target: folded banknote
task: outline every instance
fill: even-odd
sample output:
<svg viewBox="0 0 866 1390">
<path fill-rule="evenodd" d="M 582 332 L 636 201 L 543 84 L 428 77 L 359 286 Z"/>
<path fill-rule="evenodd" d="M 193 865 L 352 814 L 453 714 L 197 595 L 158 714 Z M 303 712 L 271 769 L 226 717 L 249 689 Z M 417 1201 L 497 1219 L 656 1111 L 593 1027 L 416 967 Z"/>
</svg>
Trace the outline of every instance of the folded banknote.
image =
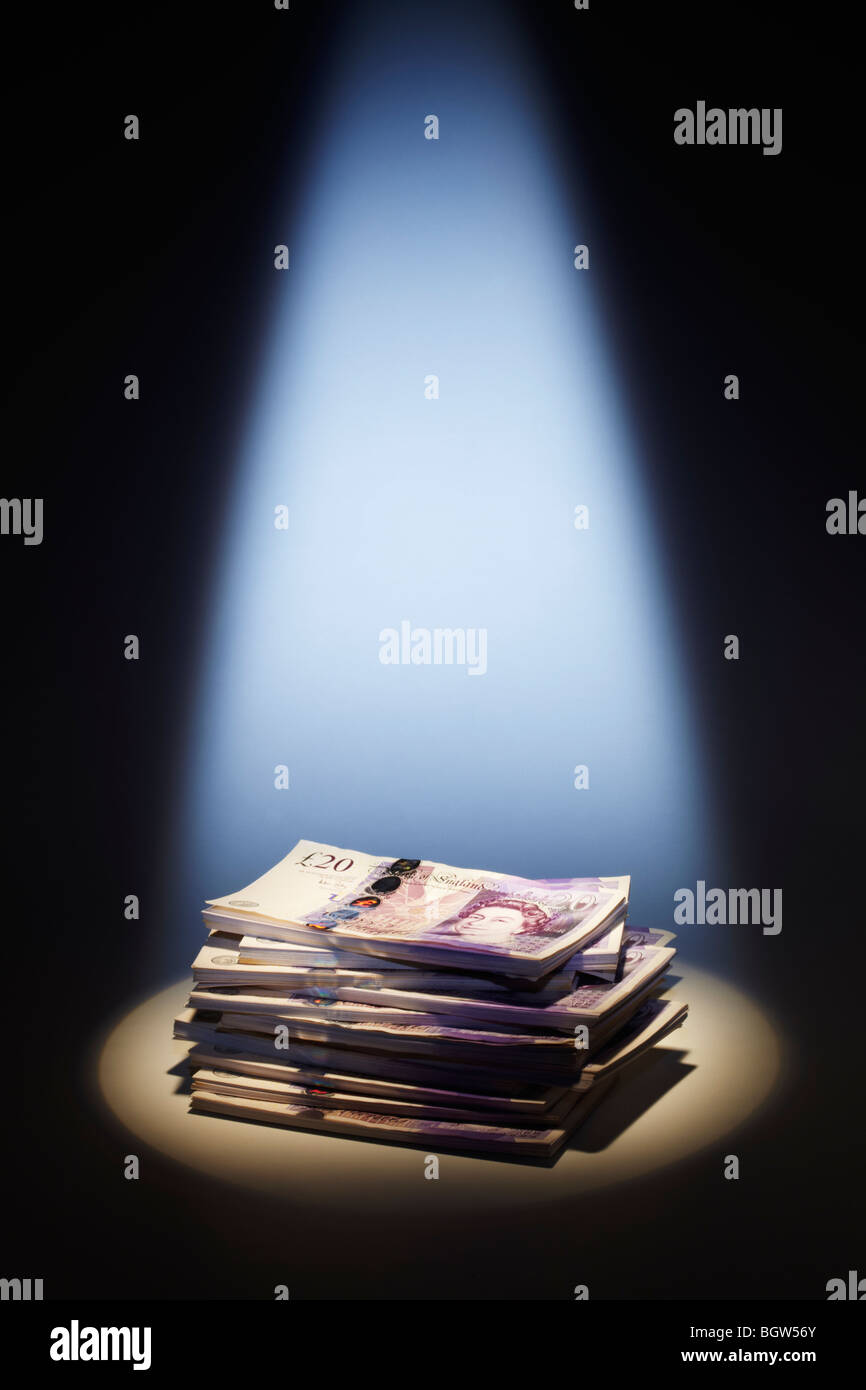
<svg viewBox="0 0 866 1390">
<path fill-rule="evenodd" d="M 495 872 L 457 868 L 429 861 L 376 856 L 302 840 L 283 860 L 244 888 L 209 901 L 203 917 L 211 929 L 312 945 L 326 932 L 328 943 L 342 949 L 390 958 L 538 979 L 626 918 L 629 876 L 535 881 Z"/>
<path fill-rule="evenodd" d="M 424 990 L 436 994 L 469 992 L 473 994 L 504 995 L 512 991 L 516 982 L 500 977 L 393 962 L 384 970 L 378 968 L 379 958 L 366 956 L 364 966 L 313 966 L 290 963 L 293 959 L 290 955 L 279 964 L 251 963 L 243 959 L 230 936 L 212 933 L 193 961 L 192 971 L 196 985 L 218 987 L 222 985 L 299 989 L 315 987 L 332 988 L 355 986 L 374 991 L 385 988 L 395 990 Z M 525 988 L 533 990 L 533 997 L 555 998 L 572 982 L 573 974 L 559 971 L 547 977 L 541 982 L 525 981 Z"/>
<path fill-rule="evenodd" d="M 419 1146 L 430 1152 L 453 1150 L 495 1156 L 511 1160 L 523 1158 L 553 1159 L 594 1108 L 605 1088 L 603 1084 L 575 1097 L 570 1109 L 557 1124 L 550 1127 L 511 1126 L 431 1119 L 354 1110 L 326 1109 L 313 1105 L 221 1095 L 203 1088 L 194 1090 L 191 1100 L 191 1111 L 230 1116 L 323 1133 Z"/>
<path fill-rule="evenodd" d="M 480 1026 L 510 1031 L 526 1028 L 573 1034 L 576 1025 L 597 1023 L 666 971 L 676 952 L 671 948 L 646 946 L 628 948 L 621 977 L 617 982 L 577 978 L 563 988 L 557 997 L 528 998 L 518 993 L 471 992 L 473 980 L 465 993 L 433 992 L 424 988 L 408 989 L 402 976 L 398 986 L 376 980 L 370 984 L 356 978 L 344 983 L 337 979 L 330 985 L 291 990 L 259 984 L 223 985 L 204 984 L 194 988 L 187 1001 L 191 1008 L 219 1008 L 228 1012 L 302 1019 L 320 1014 L 326 1023 L 377 1023 L 437 1026 L 456 1029 Z"/>
</svg>

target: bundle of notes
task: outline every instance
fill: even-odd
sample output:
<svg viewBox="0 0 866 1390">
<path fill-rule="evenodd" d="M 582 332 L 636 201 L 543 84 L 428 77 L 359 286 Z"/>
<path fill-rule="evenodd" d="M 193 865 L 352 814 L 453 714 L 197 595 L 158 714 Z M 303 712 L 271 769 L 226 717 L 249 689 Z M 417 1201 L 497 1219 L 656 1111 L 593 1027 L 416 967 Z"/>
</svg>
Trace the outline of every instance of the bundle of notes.
<svg viewBox="0 0 866 1390">
<path fill-rule="evenodd" d="M 512 1157 L 552 1158 L 565 1145 L 615 1075 L 685 1021 L 686 1005 L 660 996 L 674 952 L 670 933 L 627 926 L 629 877 L 531 880 L 414 859 L 383 857 L 302 841 L 267 873 L 236 893 L 208 901 L 203 914 L 209 937 L 193 963 L 194 985 L 174 1035 L 191 1041 L 191 1109 L 333 1134 Z"/>
</svg>

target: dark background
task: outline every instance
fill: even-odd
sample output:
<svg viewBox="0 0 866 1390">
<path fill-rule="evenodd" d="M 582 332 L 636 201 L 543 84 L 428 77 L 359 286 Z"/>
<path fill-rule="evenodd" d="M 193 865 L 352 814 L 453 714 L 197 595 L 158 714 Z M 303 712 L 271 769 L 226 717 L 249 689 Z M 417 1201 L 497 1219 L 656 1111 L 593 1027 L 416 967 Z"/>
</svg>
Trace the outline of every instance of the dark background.
<svg viewBox="0 0 866 1390">
<path fill-rule="evenodd" d="M 862 1234 L 862 987 L 860 978 L 864 656 L 862 578 L 866 538 L 826 535 L 825 502 L 866 486 L 860 436 L 857 334 L 862 225 L 853 214 L 860 157 L 849 36 L 833 12 L 777 6 L 623 6 L 595 1 L 578 17 L 567 3 L 517 6 L 559 117 L 561 178 L 568 188 L 575 148 L 594 203 L 593 266 L 614 331 L 651 474 L 657 514 L 728 837 L 728 882 L 784 885 L 783 937 L 739 936 L 735 976 L 779 1018 L 795 1048 L 787 1082 L 737 1142 L 749 1156 L 749 1182 L 721 1185 L 704 1156 L 615 1193 L 596 1231 L 573 1233 L 516 1210 L 510 1223 L 419 1232 L 332 1229 L 328 1212 L 294 1210 L 335 1253 L 305 1279 L 308 1298 L 557 1298 L 569 1287 L 575 1239 L 594 1298 L 823 1298 L 826 1279 L 866 1263 Z M 165 981 L 164 924 L 126 924 L 121 905 L 131 883 L 161 893 L 158 829 L 176 794 L 179 755 L 220 517 L 268 310 L 266 262 L 274 201 L 316 156 L 305 134 L 349 5 L 293 3 L 291 20 L 261 3 L 65 15 L 42 9 L 12 47 L 3 95 L 6 342 L 3 496 L 44 496 L 46 540 L 37 548 L 3 537 L 5 901 L 7 1065 L 3 1273 L 45 1277 L 47 1297 L 257 1298 L 284 1273 L 289 1227 L 264 1204 L 149 1155 L 147 1183 L 117 1180 L 126 1141 L 92 1102 L 86 1071 L 107 1020 Z M 784 108 L 784 151 L 679 149 L 672 140 L 672 111 L 701 97 L 718 105 Z M 141 633 L 149 659 L 136 668 L 120 659 L 123 634 Z M 119 387 L 129 370 L 147 381 L 147 399 L 130 409 Z M 127 111 L 147 119 L 147 139 L 130 146 L 120 134 Z M 720 633 L 740 634 L 742 660 L 720 663 Z M 738 372 L 741 401 L 723 401 L 722 379 Z"/>
</svg>

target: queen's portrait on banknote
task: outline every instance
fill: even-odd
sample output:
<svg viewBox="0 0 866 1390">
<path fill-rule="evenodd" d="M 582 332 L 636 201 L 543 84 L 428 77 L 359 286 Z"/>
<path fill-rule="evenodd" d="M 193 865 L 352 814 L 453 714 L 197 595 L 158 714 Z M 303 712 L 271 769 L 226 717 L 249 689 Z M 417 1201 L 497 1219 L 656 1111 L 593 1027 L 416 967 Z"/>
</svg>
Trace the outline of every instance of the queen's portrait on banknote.
<svg viewBox="0 0 866 1390">
<path fill-rule="evenodd" d="M 534 940 L 555 938 L 580 921 L 597 904 L 597 894 L 588 894 L 567 906 L 565 912 L 554 912 L 537 901 L 486 891 L 476 896 L 453 917 L 430 927 L 424 935 L 435 938 L 458 938 L 471 943 L 527 947 Z"/>
<path fill-rule="evenodd" d="M 505 944 L 526 933 L 546 935 L 551 921 L 549 913 L 537 903 L 494 893 L 486 893 L 477 896 L 453 918 L 433 925 L 425 932 L 426 936 L 441 938 L 459 938 L 468 942 L 499 944 Z"/>
</svg>

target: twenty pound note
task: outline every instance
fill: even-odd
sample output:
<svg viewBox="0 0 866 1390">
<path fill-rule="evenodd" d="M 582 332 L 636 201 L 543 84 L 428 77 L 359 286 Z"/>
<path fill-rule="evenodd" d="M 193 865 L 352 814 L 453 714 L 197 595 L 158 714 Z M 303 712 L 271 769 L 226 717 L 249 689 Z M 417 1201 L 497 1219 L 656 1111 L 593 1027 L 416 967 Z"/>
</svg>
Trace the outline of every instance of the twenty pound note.
<svg viewBox="0 0 866 1390">
<path fill-rule="evenodd" d="M 461 869 L 420 859 L 376 856 L 302 840 L 282 861 L 246 887 L 230 895 L 210 900 L 203 916 L 211 929 L 310 944 L 326 936 L 336 947 L 387 958 L 538 979 L 626 917 L 629 877 L 531 880 L 491 871 Z"/>
</svg>

